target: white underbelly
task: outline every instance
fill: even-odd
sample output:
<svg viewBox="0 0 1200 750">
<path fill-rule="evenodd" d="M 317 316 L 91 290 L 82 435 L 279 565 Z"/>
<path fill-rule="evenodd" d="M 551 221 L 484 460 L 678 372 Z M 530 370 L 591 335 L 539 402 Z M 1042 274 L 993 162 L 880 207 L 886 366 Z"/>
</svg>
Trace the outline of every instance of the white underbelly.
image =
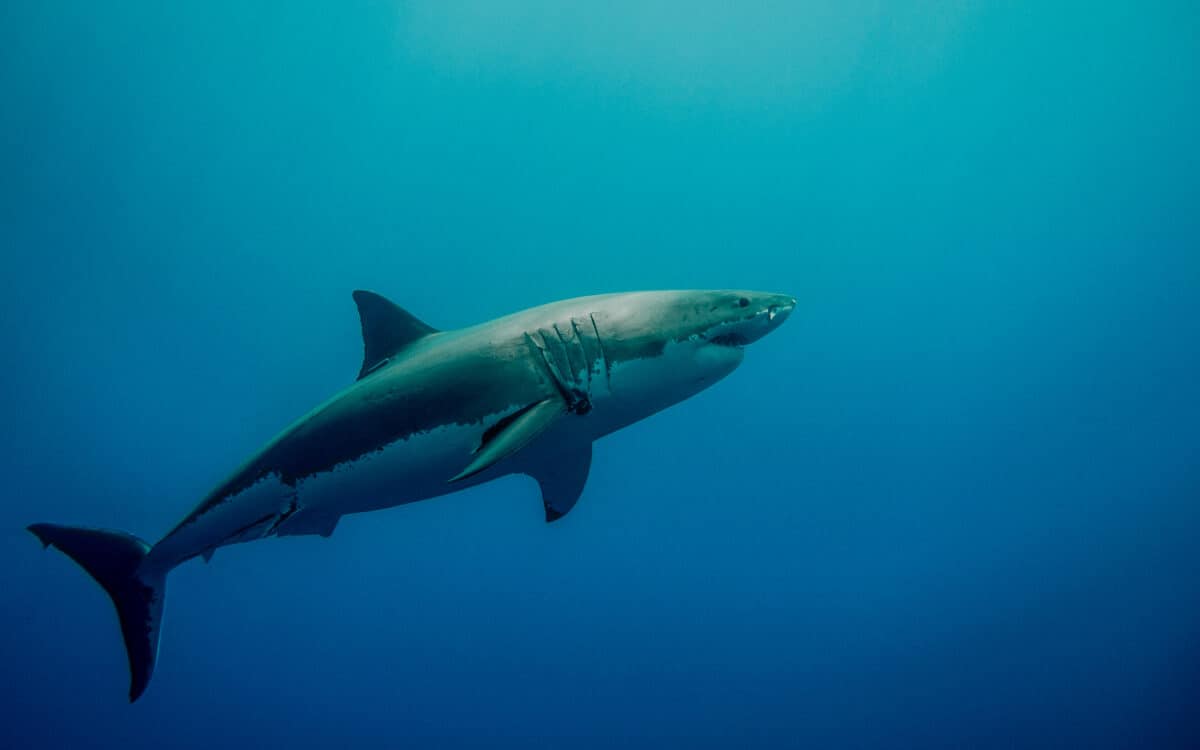
<svg viewBox="0 0 1200 750">
<path fill-rule="evenodd" d="M 485 425 L 445 426 L 393 442 L 376 451 L 288 485 L 275 474 L 267 475 L 247 488 L 217 504 L 162 539 L 152 553 L 157 566 L 167 569 L 193 556 L 209 554 L 218 547 L 275 535 L 330 534 L 342 515 L 390 507 L 456 491 L 477 482 L 451 484 L 447 481 L 468 464 L 480 441 Z M 479 474 L 479 481 L 495 478 Z"/>
<path fill-rule="evenodd" d="M 478 447 L 484 427 L 477 425 L 447 425 L 388 444 L 381 449 L 300 481 L 296 489 L 300 507 L 307 513 L 337 516 L 389 507 L 432 497 L 459 489 L 459 485 L 450 485 L 447 481 L 470 462 L 472 453 Z"/>
</svg>

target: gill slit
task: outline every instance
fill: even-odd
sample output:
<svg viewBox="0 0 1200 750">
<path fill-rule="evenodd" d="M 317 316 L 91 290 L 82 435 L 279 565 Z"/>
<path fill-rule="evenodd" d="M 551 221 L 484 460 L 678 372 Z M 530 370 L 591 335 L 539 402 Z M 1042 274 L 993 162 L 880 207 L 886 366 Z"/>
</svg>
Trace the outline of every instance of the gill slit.
<svg viewBox="0 0 1200 750">
<path fill-rule="evenodd" d="M 556 367 L 552 361 L 552 357 L 543 344 L 538 342 L 528 331 L 524 335 L 528 343 L 534 350 L 546 373 L 565 403 L 570 404 L 571 400 L 568 392 Z"/>
<path fill-rule="evenodd" d="M 611 383 L 611 369 L 609 359 L 593 313 L 589 313 L 589 317 L 595 334 L 597 343 L 600 349 L 601 357 L 604 368 L 606 385 L 609 392 L 612 390 Z"/>
<path fill-rule="evenodd" d="M 583 343 L 583 338 L 576 321 L 573 317 L 570 322 L 575 335 L 575 339 L 580 342 L 580 348 L 585 360 L 585 368 L 587 384 L 587 391 L 589 395 L 592 393 L 592 363 L 587 360 L 587 353 L 586 348 Z"/>
</svg>

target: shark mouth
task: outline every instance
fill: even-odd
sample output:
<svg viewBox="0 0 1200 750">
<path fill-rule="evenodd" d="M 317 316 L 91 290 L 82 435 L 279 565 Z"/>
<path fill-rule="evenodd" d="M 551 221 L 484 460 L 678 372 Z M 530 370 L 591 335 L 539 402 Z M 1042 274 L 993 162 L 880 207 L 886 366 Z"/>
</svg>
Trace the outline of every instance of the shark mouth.
<svg viewBox="0 0 1200 750">
<path fill-rule="evenodd" d="M 740 348 L 750 343 L 747 337 L 737 332 L 726 332 L 708 339 L 708 342 L 716 345 L 734 348 Z"/>
</svg>

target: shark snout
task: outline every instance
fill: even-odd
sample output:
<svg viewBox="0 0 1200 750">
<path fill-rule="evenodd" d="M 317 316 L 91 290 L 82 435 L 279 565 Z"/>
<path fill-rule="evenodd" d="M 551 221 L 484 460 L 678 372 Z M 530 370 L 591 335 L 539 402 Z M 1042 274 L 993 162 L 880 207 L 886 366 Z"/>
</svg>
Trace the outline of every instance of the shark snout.
<svg viewBox="0 0 1200 750">
<path fill-rule="evenodd" d="M 768 306 L 766 311 L 768 322 L 777 325 L 781 324 L 790 314 L 797 304 L 795 298 L 787 297 L 789 298 L 780 299 L 772 303 Z"/>
<path fill-rule="evenodd" d="M 795 308 L 797 299 L 789 295 L 749 292 L 745 292 L 738 300 L 738 306 L 742 308 L 742 312 L 732 319 L 724 322 L 717 327 L 715 334 L 708 337 L 711 342 L 743 346 L 755 342 L 781 325 Z"/>
<path fill-rule="evenodd" d="M 760 332 L 759 337 L 773 330 L 782 324 L 796 307 L 796 299 L 791 295 L 764 295 L 761 302 L 761 310 L 756 317 L 764 329 Z"/>
</svg>

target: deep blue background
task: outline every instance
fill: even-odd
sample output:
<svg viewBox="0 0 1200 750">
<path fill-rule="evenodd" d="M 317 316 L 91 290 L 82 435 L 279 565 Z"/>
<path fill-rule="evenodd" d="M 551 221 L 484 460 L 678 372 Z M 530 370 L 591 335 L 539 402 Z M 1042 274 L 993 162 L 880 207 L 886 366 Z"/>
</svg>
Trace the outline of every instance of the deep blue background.
<svg viewBox="0 0 1200 750">
<path fill-rule="evenodd" d="M 873 747 L 1196 746 L 1200 689 L 1200 133 L 1198 14 L 1194 2 L 608 2 L 566 12 L 558 2 L 106 3 L 18 0 L 0 5 L 0 466 L 1 747 L 473 746 L 782 745 Z M 382 291 L 438 327 L 456 327 L 557 298 L 635 288 L 740 287 L 792 292 L 802 303 L 786 326 L 751 349 L 741 371 L 700 397 L 598 444 L 588 491 L 567 520 L 546 527 L 533 481 L 515 477 L 445 499 L 344 520 L 334 537 L 275 540 L 219 551 L 212 564 L 189 563 L 173 573 L 159 667 L 147 696 L 130 708 L 116 621 L 102 592 L 64 557 L 43 553 L 22 527 L 33 520 L 109 526 L 157 539 L 250 451 L 356 374 L 361 349 L 350 290 Z"/>
</svg>

